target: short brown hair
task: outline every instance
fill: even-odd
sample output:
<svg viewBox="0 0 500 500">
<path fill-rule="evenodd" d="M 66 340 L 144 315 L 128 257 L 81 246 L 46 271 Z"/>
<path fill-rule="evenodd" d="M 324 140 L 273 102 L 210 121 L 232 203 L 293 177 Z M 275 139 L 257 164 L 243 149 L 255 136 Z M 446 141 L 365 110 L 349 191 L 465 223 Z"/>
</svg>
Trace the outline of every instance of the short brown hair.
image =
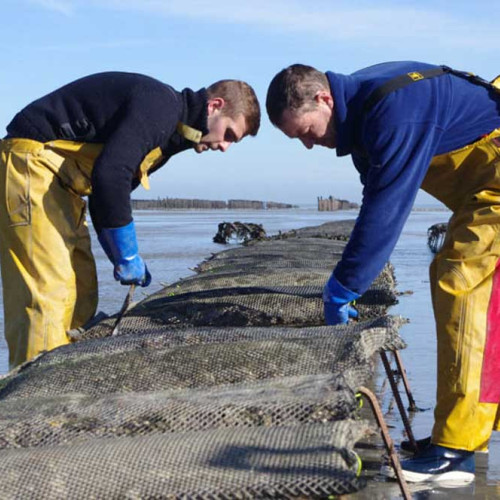
<svg viewBox="0 0 500 500">
<path fill-rule="evenodd" d="M 261 115 L 259 102 L 252 87 L 245 82 L 237 80 L 221 80 L 214 83 L 207 88 L 207 93 L 209 98 L 222 97 L 226 103 L 222 113 L 235 119 L 239 114 L 243 114 L 245 118 L 247 130 L 247 134 L 255 136 L 259 130 Z"/>
<path fill-rule="evenodd" d="M 294 64 L 282 70 L 274 77 L 269 86 L 266 101 L 266 108 L 271 122 L 276 126 L 280 126 L 283 113 L 286 109 L 293 110 L 297 110 L 305 106 L 304 111 L 310 110 L 315 107 L 314 99 L 318 91 L 330 88 L 326 75 L 310 66 L 299 64 Z"/>
</svg>

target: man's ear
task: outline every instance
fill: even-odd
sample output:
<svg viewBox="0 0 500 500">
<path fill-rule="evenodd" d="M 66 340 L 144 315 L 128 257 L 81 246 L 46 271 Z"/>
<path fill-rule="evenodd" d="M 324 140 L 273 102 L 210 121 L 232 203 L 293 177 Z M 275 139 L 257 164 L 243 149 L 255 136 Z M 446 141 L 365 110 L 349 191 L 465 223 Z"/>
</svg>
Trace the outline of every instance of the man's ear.
<svg viewBox="0 0 500 500">
<path fill-rule="evenodd" d="M 209 117 L 210 116 L 215 112 L 220 111 L 224 108 L 225 104 L 225 100 L 223 98 L 219 97 L 215 97 L 208 100 L 207 105 L 207 109 Z"/>
<path fill-rule="evenodd" d="M 317 92 L 314 98 L 315 102 L 319 105 L 322 103 L 326 104 L 330 109 L 333 109 L 334 103 L 333 98 L 330 92 L 326 90 L 322 89 Z"/>
</svg>

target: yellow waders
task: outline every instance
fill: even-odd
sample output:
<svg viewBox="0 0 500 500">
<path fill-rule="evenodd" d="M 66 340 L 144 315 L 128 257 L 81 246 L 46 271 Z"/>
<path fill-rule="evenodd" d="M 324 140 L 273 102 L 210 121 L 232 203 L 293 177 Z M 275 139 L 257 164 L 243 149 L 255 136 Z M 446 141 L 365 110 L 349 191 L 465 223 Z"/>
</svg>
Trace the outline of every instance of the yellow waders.
<svg viewBox="0 0 500 500">
<path fill-rule="evenodd" d="M 434 157 L 424 182 L 422 188 L 441 201 L 453 211 L 443 248 L 436 256 L 430 268 L 431 289 L 437 331 L 438 367 L 437 396 L 432 442 L 447 447 L 472 451 L 486 449 L 492 430 L 500 430 L 500 157 L 500 128 L 486 137 L 459 150 Z"/>
<path fill-rule="evenodd" d="M 90 176 L 94 160 L 102 146 L 94 144 L 83 144 L 59 141 L 44 144 L 26 139 L 8 139 L 0 142 L 0 251 L 5 319 L 5 335 L 9 348 L 11 368 L 35 356 L 42 351 L 51 349 L 69 342 L 66 332 L 85 323 L 94 315 L 97 305 L 97 281 L 95 264 L 91 251 L 89 233 L 85 217 L 86 203 L 81 197 L 90 193 Z"/>
<path fill-rule="evenodd" d="M 9 348 L 9 363 L 12 368 L 44 351 L 69 343 L 66 331 L 84 325 L 95 313 L 98 297 L 95 263 L 91 251 L 89 233 L 85 217 L 86 203 L 80 198 L 91 193 L 91 175 L 95 160 L 102 151 L 102 144 L 58 140 L 42 143 L 25 139 L 0 140 L 0 254 L 4 301 L 5 335 Z M 164 160 L 162 149 L 158 146 L 145 155 L 137 170 L 137 177 L 145 189 L 149 189 L 148 173 Z M 201 132 L 179 121 L 176 131 L 186 139 L 195 143 L 201 140 Z"/>
</svg>

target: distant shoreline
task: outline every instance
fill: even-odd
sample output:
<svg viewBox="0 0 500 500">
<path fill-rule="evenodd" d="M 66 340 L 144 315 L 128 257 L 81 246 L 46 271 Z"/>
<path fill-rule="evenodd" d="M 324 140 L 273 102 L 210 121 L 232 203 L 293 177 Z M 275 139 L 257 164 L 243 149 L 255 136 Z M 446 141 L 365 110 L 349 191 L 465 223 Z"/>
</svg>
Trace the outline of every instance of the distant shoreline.
<svg viewBox="0 0 500 500">
<path fill-rule="evenodd" d="M 178 198 L 160 198 L 156 199 L 131 199 L 132 209 L 149 210 L 195 209 L 200 210 L 207 209 L 211 210 L 218 209 L 224 210 L 225 209 L 268 210 L 277 210 L 298 208 L 300 206 L 286 203 L 270 201 L 248 200 L 230 200 L 226 201 L 220 200 L 188 199 Z"/>
<path fill-rule="evenodd" d="M 230 200 L 226 201 L 220 200 L 187 199 L 179 198 L 160 198 L 158 199 L 132 199 L 131 202 L 133 210 L 157 210 L 161 211 L 182 210 L 286 210 L 299 209 L 315 211 L 320 211 L 317 204 L 313 203 L 296 204 L 280 202 L 251 200 Z M 411 212 L 435 212 L 452 213 L 447 207 L 441 205 L 439 206 L 414 206 Z M 342 206 L 331 212 L 342 211 L 347 211 L 358 212 L 360 207 L 352 206 Z"/>
<path fill-rule="evenodd" d="M 414 207 L 412 208 L 412 212 L 430 212 L 434 211 L 441 212 L 446 212 L 451 213 L 451 210 L 446 207 L 442 206 L 437 206 L 433 207 Z"/>
</svg>

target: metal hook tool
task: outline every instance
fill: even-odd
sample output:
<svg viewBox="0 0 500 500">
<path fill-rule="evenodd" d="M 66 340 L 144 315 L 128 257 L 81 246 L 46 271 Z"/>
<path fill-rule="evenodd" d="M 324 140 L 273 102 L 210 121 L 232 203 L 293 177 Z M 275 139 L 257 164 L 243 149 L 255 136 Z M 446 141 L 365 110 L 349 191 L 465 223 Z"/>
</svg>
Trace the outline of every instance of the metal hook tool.
<svg viewBox="0 0 500 500">
<path fill-rule="evenodd" d="M 129 307 L 132 301 L 133 295 L 136 285 L 132 284 L 129 289 L 122 306 L 119 312 L 112 331 L 111 336 L 117 336 L 119 329 L 119 325 L 122 319 Z"/>
</svg>

